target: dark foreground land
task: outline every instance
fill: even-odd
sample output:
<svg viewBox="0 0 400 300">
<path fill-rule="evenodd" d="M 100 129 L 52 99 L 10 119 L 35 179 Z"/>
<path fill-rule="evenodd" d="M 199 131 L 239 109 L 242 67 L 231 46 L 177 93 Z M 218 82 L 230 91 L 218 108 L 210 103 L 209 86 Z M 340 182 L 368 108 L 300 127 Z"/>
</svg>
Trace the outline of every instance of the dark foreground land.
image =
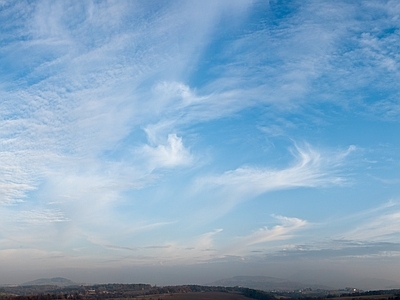
<svg viewBox="0 0 400 300">
<path fill-rule="evenodd" d="M 266 300 L 292 300 L 296 299 L 313 300 L 400 300 L 400 290 L 389 290 L 347 293 L 338 294 L 327 291 L 320 291 L 316 292 L 309 289 L 305 291 L 279 292 L 280 291 L 269 292 L 241 287 L 202 286 L 196 285 L 167 286 L 163 287 L 152 286 L 148 284 L 102 284 L 98 285 L 77 285 L 64 287 L 60 287 L 55 285 L 36 285 L 4 287 L 0 288 L 0 300 L 76 300 L 126 300 L 130 299 L 153 300 L 212 300 L 216 299 L 225 300 L 247 300 L 251 299 Z"/>
<path fill-rule="evenodd" d="M 240 287 L 218 287 L 193 285 L 171 286 L 159 287 L 146 284 L 101 284 L 103 285 L 58 287 L 50 285 L 41 285 L 6 287 L 0 288 L 0 300 L 54 300 L 58 299 L 83 300 L 124 300 L 128 299 L 157 300 L 176 300 L 191 299 L 196 300 L 217 299 L 226 300 L 230 299 L 235 300 L 247 300 L 251 299 L 270 300 L 276 300 L 276 298 L 267 292 L 263 291 Z"/>
<path fill-rule="evenodd" d="M 213 299 L 224 300 L 246 300 L 253 299 L 243 295 L 235 293 L 213 292 L 203 292 L 205 293 L 197 292 L 186 293 L 168 294 L 160 295 L 156 297 L 152 296 L 148 296 L 138 297 L 138 299 L 148 300 L 152 299 L 156 300 L 160 299 L 165 300 L 209 300 Z"/>
</svg>

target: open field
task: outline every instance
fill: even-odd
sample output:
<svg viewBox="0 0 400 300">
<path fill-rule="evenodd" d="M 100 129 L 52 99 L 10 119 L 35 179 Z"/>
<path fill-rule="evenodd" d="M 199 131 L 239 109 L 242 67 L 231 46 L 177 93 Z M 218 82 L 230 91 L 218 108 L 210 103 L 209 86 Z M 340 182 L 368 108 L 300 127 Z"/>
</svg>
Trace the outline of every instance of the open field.
<svg viewBox="0 0 400 300">
<path fill-rule="evenodd" d="M 135 299 L 151 300 L 156 300 L 160 299 L 165 300 L 247 300 L 252 299 L 236 293 L 213 292 L 191 292 L 189 293 L 179 293 L 169 294 L 153 295 L 149 295 L 141 297 L 136 297 Z"/>
<path fill-rule="evenodd" d="M 390 300 L 399 299 L 398 296 L 391 294 L 383 294 L 379 295 L 357 295 L 351 296 L 337 297 L 331 298 L 328 300 Z"/>
</svg>

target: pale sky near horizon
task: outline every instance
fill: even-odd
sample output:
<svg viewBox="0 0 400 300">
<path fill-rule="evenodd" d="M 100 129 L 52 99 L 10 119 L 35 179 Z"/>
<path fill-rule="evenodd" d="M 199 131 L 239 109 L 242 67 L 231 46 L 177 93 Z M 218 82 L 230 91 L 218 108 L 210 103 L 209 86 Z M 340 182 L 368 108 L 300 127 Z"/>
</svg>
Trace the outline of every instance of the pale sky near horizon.
<svg viewBox="0 0 400 300">
<path fill-rule="evenodd" d="M 236 275 L 278 275 L 292 279 L 305 270 L 329 274 L 353 271 L 363 276 L 392 280 L 400 277 L 400 2 L 379 0 L 335 1 L 304 0 L 110 1 L 0 1 L 0 266 L 0 283 L 19 283 L 41 277 L 64 276 L 78 282 L 97 282 L 202 283 Z"/>
</svg>

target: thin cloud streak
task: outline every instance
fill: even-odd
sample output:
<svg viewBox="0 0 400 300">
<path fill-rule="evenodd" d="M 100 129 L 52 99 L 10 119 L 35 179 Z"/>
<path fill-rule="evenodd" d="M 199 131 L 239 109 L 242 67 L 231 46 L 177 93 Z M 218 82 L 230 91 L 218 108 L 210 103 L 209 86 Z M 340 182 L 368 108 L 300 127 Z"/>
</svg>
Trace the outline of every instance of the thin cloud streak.
<svg viewBox="0 0 400 300">
<path fill-rule="evenodd" d="M 363 218 L 363 220 L 352 230 L 348 232 L 344 233 L 343 237 L 355 239 L 363 241 L 398 241 L 400 234 L 400 210 L 397 205 L 387 208 L 379 213 L 369 214 Z"/>
<path fill-rule="evenodd" d="M 298 230 L 298 229 L 307 225 L 307 221 L 296 218 L 291 218 L 279 216 L 275 216 L 277 220 L 281 221 L 282 225 L 277 225 L 270 229 L 267 227 L 261 228 L 256 231 L 250 235 L 246 237 L 241 239 L 244 244 L 248 246 L 272 241 L 290 239 L 294 231 Z"/>
<path fill-rule="evenodd" d="M 305 148 L 295 147 L 296 151 L 292 152 L 296 161 L 292 166 L 280 170 L 272 169 L 266 169 L 247 167 L 242 167 L 232 171 L 228 171 L 221 175 L 217 176 L 212 176 L 201 179 L 198 184 L 199 188 L 216 188 L 220 187 L 225 189 L 234 195 L 239 195 L 243 197 L 249 196 L 253 197 L 260 194 L 276 190 L 303 187 L 322 187 L 336 185 L 343 185 L 347 179 L 339 174 L 337 168 L 350 153 L 356 149 L 353 145 L 346 151 L 337 153 L 336 155 L 322 154 L 311 148 L 308 144 Z"/>
</svg>

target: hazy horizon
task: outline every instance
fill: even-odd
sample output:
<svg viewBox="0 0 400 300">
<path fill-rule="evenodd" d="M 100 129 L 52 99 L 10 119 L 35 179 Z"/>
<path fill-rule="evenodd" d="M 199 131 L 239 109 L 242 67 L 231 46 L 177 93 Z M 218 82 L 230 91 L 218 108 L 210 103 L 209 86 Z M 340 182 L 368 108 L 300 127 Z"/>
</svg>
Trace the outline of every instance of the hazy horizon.
<svg viewBox="0 0 400 300">
<path fill-rule="evenodd" d="M 60 276 L 83 282 L 144 282 L 155 284 L 205 283 L 238 275 L 257 275 L 338 283 L 352 281 L 366 284 L 370 277 L 384 289 L 386 280 L 397 281 L 400 273 L 400 2 L 379 0 L 341 1 L 294 0 L 118 1 L 0 1 L 0 283 L 20 283 L 43 277 Z"/>
<path fill-rule="evenodd" d="M 148 266 L 134 270 L 113 270 L 107 269 L 97 274 L 79 270 L 61 271 L 55 276 L 48 273 L 39 274 L 25 275 L 28 280 L 23 280 L 19 282 L 0 283 L 0 285 L 11 284 L 15 284 L 19 285 L 40 279 L 51 279 L 55 277 L 59 277 L 70 280 L 78 284 L 97 284 L 120 283 L 127 284 L 142 283 L 160 286 L 193 284 L 200 285 L 208 285 L 220 280 L 224 280 L 231 279 L 235 277 L 243 277 L 244 282 L 261 277 L 268 277 L 285 280 L 289 282 L 303 284 L 303 288 L 307 287 L 329 289 L 342 289 L 350 287 L 365 290 L 396 289 L 400 287 L 400 282 L 382 278 L 374 278 L 372 274 L 359 274 L 346 270 L 339 270 L 327 272 L 323 269 L 316 270 L 304 269 L 296 273 L 290 272 L 285 275 L 282 270 L 271 273 L 271 271 L 267 272 L 260 267 L 254 267 L 252 274 L 244 274 L 240 273 L 240 265 L 229 265 L 228 270 L 225 270 L 219 266 L 210 269 L 206 266 L 196 267 L 198 268 L 178 266 L 162 269 Z M 209 280 L 203 279 L 206 273 Z M 82 271 L 82 274 L 77 275 L 77 271 Z M 196 273 L 193 277 L 193 269 L 195 269 Z M 64 276 L 58 276 L 61 272 Z M 87 281 L 88 277 L 92 281 Z M 238 284 L 230 285 L 227 286 L 234 286 Z M 230 272 L 236 272 L 234 275 Z M 280 273 L 282 277 L 277 276 Z"/>
</svg>

